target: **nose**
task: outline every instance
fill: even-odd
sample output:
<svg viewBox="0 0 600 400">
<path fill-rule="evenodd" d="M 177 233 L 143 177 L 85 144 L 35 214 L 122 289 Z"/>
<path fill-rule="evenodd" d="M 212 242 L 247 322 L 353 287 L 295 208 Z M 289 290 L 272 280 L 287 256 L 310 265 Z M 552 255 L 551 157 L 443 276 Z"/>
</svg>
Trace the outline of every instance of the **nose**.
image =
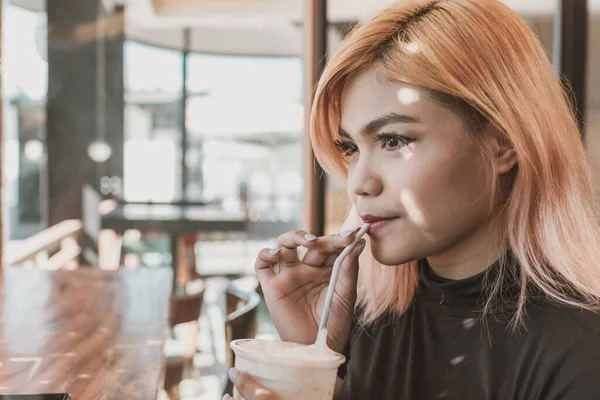
<svg viewBox="0 0 600 400">
<path fill-rule="evenodd" d="M 355 164 L 350 166 L 348 173 L 348 190 L 352 195 L 359 196 L 376 196 L 382 193 L 383 187 L 382 181 L 377 169 L 376 163 L 366 157 L 361 157 Z"/>
</svg>

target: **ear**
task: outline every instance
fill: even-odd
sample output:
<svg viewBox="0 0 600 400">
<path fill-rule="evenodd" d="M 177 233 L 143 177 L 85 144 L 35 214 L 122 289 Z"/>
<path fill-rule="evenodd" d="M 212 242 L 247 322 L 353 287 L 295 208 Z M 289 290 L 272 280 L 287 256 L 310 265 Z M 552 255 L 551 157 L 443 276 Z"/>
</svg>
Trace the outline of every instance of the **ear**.
<svg viewBox="0 0 600 400">
<path fill-rule="evenodd" d="M 499 174 L 504 174 L 510 171 L 517 163 L 517 154 L 512 143 L 506 138 L 504 134 L 494 127 L 487 127 L 490 131 L 488 136 L 492 155 L 493 155 L 497 170 Z"/>
<path fill-rule="evenodd" d="M 509 172 L 517 163 L 517 155 L 515 150 L 512 144 L 509 143 L 500 147 L 497 153 L 497 161 L 498 173 L 503 174 Z"/>
</svg>

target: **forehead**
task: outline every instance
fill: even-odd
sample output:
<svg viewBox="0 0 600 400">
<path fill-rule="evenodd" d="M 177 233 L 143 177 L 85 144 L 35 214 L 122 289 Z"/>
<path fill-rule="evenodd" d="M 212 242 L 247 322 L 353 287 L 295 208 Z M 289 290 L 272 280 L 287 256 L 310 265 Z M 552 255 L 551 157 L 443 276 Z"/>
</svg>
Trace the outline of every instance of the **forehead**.
<svg viewBox="0 0 600 400">
<path fill-rule="evenodd" d="M 450 123 L 454 120 L 458 120 L 458 116 L 453 112 L 430 98 L 426 91 L 417 86 L 401 82 L 392 82 L 386 79 L 382 72 L 376 69 L 372 69 L 361 73 L 349 81 L 342 92 L 341 103 L 341 128 L 347 132 L 355 133 L 371 121 L 384 115 L 393 113 L 419 117 L 424 123 L 436 121 L 443 123 Z"/>
</svg>

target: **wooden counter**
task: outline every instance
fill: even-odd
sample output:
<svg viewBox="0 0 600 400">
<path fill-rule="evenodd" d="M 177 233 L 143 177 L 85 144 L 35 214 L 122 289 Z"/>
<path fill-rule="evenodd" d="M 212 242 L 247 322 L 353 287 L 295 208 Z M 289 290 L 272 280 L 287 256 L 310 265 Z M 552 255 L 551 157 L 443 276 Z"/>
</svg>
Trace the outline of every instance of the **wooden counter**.
<svg viewBox="0 0 600 400">
<path fill-rule="evenodd" d="M 102 399 L 153 399 L 161 387 L 164 365 L 163 346 L 167 330 L 169 302 L 172 284 L 172 272 L 170 268 L 125 270 L 109 272 L 91 268 L 82 268 L 72 271 L 50 271 L 31 268 L 5 267 L 2 272 L 0 291 L 0 394 L 69 392 L 75 400 Z"/>
</svg>

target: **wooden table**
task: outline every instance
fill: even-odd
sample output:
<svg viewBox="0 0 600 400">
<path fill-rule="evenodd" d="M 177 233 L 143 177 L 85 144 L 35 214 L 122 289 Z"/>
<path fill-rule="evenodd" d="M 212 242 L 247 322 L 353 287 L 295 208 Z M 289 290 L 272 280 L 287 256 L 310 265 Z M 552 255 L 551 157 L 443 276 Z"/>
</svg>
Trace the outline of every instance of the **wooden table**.
<svg viewBox="0 0 600 400">
<path fill-rule="evenodd" d="M 5 267 L 2 273 L 0 291 L 0 394 L 10 394 L 65 392 L 71 393 L 73 400 L 101 399 L 105 400 L 154 399 L 161 388 L 164 368 L 163 346 L 167 331 L 172 279 L 172 271 L 168 268 L 125 270 L 111 272 L 90 268 L 82 268 L 72 271 L 51 271 L 29 268 Z"/>
<path fill-rule="evenodd" d="M 173 282 L 173 291 L 180 286 L 177 278 L 179 261 L 178 240 L 180 236 L 188 234 L 196 234 L 200 232 L 246 232 L 248 221 L 244 213 L 240 212 L 231 212 L 208 206 L 194 206 L 162 204 L 153 205 L 133 204 L 127 204 L 116 207 L 113 211 L 101 216 L 101 229 L 110 229 L 121 235 L 128 230 L 138 230 L 143 233 L 156 232 L 163 232 L 171 236 L 171 264 L 175 274 Z"/>
<path fill-rule="evenodd" d="M 101 229 L 111 229 L 121 234 L 130 229 L 145 232 L 163 232 L 175 235 L 185 233 L 208 232 L 245 231 L 248 218 L 241 212 L 230 212 L 214 208 L 201 206 L 188 206 L 163 204 L 155 205 L 126 204 L 120 205 L 110 212 L 101 217 Z"/>
</svg>

